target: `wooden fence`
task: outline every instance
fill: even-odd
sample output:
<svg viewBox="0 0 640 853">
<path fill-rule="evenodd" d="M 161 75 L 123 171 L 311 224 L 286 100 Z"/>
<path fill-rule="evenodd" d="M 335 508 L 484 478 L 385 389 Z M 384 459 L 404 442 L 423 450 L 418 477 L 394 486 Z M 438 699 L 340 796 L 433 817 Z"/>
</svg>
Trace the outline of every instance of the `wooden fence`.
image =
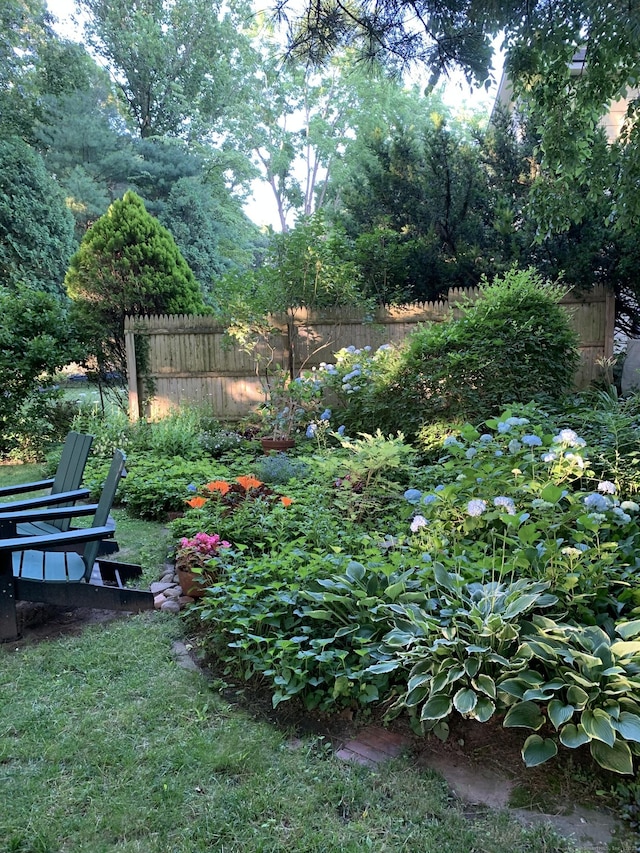
<svg viewBox="0 0 640 853">
<path fill-rule="evenodd" d="M 148 373 L 155 393 L 143 414 L 155 420 L 185 402 L 208 404 L 220 420 L 232 420 L 242 417 L 262 402 L 263 394 L 253 358 L 230 343 L 223 329 L 207 316 L 160 315 L 125 318 L 130 417 L 139 418 L 142 380 L 136 374 L 136 346 L 141 347 L 140 336 L 144 338 Z M 279 332 L 270 341 L 275 363 L 308 368 L 331 362 L 336 351 L 347 346 L 378 348 L 381 344 L 401 342 L 418 323 L 439 322 L 455 309 L 463 297 L 477 298 L 478 289 L 451 289 L 446 300 L 378 310 L 370 318 L 347 310 L 316 312 L 298 309 L 289 318 L 274 315 L 269 321 Z M 601 359 L 613 355 L 614 315 L 614 295 L 599 286 L 583 294 L 569 294 L 563 301 L 571 313 L 572 322 L 580 338 L 581 363 L 575 378 L 575 388 L 584 388 L 602 377 Z"/>
</svg>

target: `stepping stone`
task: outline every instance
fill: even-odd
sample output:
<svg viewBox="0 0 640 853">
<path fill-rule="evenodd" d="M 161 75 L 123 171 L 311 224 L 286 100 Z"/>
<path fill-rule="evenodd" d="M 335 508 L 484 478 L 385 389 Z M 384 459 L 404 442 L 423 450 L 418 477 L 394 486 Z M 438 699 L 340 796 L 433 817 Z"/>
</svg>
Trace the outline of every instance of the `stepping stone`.
<svg viewBox="0 0 640 853">
<path fill-rule="evenodd" d="M 379 727 L 368 727 L 358 732 L 356 738 L 344 744 L 335 754 L 339 759 L 368 766 L 374 766 L 398 756 L 410 743 L 409 739 L 401 735 Z"/>
</svg>

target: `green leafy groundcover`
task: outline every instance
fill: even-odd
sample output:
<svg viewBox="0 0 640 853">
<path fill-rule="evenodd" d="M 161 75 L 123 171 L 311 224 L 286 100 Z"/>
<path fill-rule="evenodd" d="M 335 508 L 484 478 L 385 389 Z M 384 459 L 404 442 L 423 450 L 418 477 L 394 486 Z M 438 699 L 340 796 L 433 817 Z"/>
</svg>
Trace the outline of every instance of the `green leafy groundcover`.
<svg viewBox="0 0 640 853">
<path fill-rule="evenodd" d="M 483 722 L 499 715 L 505 726 L 530 730 L 521 754 L 530 767 L 552 758 L 559 749 L 588 745 L 595 762 L 616 773 L 630 774 L 640 750 L 640 621 L 636 577 L 638 566 L 638 504 L 620 496 L 615 482 L 595 476 L 588 459 L 586 443 L 573 429 L 554 426 L 532 406 L 519 406 L 477 428 L 467 425 L 445 436 L 437 464 L 419 469 L 407 456 L 396 469 L 384 471 L 385 489 L 393 481 L 397 490 L 414 480 L 401 496 L 387 498 L 393 511 L 351 528 L 337 481 L 326 476 L 340 453 L 317 454 L 305 458 L 312 487 L 296 489 L 294 480 L 285 486 L 299 517 L 329 516 L 333 542 L 311 547 L 297 523 L 287 524 L 286 505 L 279 506 L 278 538 L 266 536 L 259 554 L 246 544 L 236 548 L 220 582 L 213 584 L 197 609 L 209 642 L 231 672 L 263 677 L 272 685 L 274 705 L 297 696 L 308 707 L 335 708 L 383 703 L 390 717 L 405 712 L 416 729 L 446 737 L 452 713 Z M 398 438 L 378 435 L 363 440 L 374 459 L 397 458 L 387 450 Z M 256 541 L 266 520 L 253 512 L 242 523 Z M 202 507 L 187 512 L 184 522 L 203 520 Z"/>
</svg>

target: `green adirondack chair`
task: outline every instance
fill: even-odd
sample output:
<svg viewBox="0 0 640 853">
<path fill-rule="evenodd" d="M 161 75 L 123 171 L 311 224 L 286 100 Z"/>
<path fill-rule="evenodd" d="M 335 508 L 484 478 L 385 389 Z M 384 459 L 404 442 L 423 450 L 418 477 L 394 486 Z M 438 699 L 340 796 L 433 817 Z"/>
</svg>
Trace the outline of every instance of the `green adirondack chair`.
<svg viewBox="0 0 640 853">
<path fill-rule="evenodd" d="M 75 507 L 52 507 L 28 510 L 26 516 L 29 521 L 51 521 L 94 513 L 91 527 L 33 536 L 12 537 L 13 526 L 25 518 L 25 511 L 0 512 L 0 642 L 15 639 L 18 635 L 16 601 L 35 601 L 68 606 L 77 606 L 116 610 L 139 611 L 153 608 L 153 595 L 148 591 L 125 588 L 122 576 L 132 577 L 142 573 L 139 567 L 118 563 L 119 572 L 112 571 L 107 585 L 93 572 L 101 542 L 114 536 L 114 528 L 107 523 L 117 488 L 124 469 L 125 456 L 121 451 L 116 451 L 98 504 Z M 80 554 L 75 549 L 80 544 L 85 545 Z"/>
<path fill-rule="evenodd" d="M 92 435 L 71 431 L 66 438 L 58 467 L 54 478 L 14 485 L 0 488 L 0 512 L 23 511 L 49 506 L 72 506 L 77 501 L 88 497 L 90 490 L 79 488 L 93 440 Z M 70 526 L 70 516 L 63 517 L 40 522 L 25 520 L 16 525 L 15 534 L 29 536 L 52 534 L 68 530 Z M 16 501 L 4 502 L 4 498 L 33 491 L 42 491 L 49 489 L 46 494 Z"/>
</svg>

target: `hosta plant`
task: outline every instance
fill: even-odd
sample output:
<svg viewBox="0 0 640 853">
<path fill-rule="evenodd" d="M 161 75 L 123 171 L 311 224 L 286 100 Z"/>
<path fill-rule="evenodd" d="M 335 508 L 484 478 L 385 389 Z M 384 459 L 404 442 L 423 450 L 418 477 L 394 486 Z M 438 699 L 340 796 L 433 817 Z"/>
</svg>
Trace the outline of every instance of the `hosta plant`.
<svg viewBox="0 0 640 853">
<path fill-rule="evenodd" d="M 588 744 L 594 760 L 606 769 L 623 774 L 633 773 L 633 757 L 640 755 L 640 640 L 640 620 L 618 624 L 615 629 L 617 637 L 612 641 L 607 633 L 595 626 L 577 626 L 559 623 L 535 614 L 525 636 L 529 667 L 538 670 L 537 678 L 524 679 L 518 675 L 501 680 L 497 690 L 509 701 L 514 701 L 504 719 L 504 727 L 522 727 L 538 731 L 551 726 L 556 733 L 550 736 L 535 734 L 528 737 L 521 752 L 528 767 L 539 764 L 557 754 L 557 742 L 570 749 Z"/>
<path fill-rule="evenodd" d="M 498 709 L 497 684 L 506 674 L 527 676 L 528 664 L 527 656 L 520 653 L 523 616 L 533 610 L 553 605 L 558 600 L 549 593 L 547 584 L 521 579 L 508 583 L 496 581 L 466 584 L 460 577 L 449 574 L 441 564 L 435 564 L 434 573 L 437 585 L 437 597 L 432 598 L 426 607 L 413 602 L 388 605 L 396 621 L 395 627 L 384 637 L 380 662 L 371 667 L 372 672 L 387 672 L 400 668 L 406 675 L 406 688 L 391 710 L 390 717 L 408 710 L 416 727 L 423 731 L 433 731 L 444 740 L 448 734 L 447 718 L 455 711 L 468 718 L 486 723 Z"/>
</svg>

